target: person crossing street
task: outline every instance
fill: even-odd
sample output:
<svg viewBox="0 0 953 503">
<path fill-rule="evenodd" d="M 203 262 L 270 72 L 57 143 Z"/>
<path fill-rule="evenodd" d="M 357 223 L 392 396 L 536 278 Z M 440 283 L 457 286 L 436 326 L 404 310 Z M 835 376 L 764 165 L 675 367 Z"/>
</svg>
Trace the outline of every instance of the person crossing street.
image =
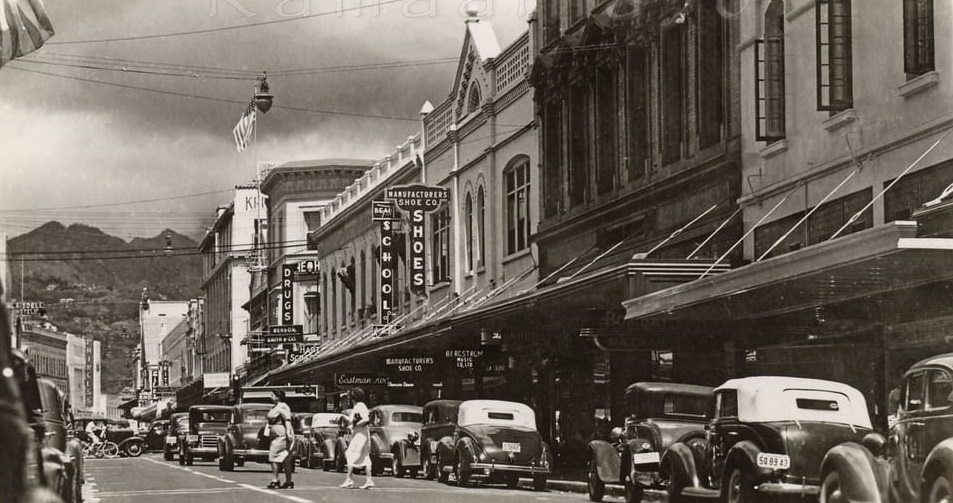
<svg viewBox="0 0 953 503">
<path fill-rule="evenodd" d="M 345 452 L 345 456 L 347 463 L 347 473 L 345 481 L 339 487 L 349 489 L 355 487 L 352 475 L 355 468 L 365 468 L 366 480 L 360 489 L 369 489 L 375 486 L 372 477 L 372 465 L 370 456 L 369 411 L 365 403 L 365 392 L 360 388 L 354 388 L 351 392 L 351 396 L 354 402 L 351 414 L 345 420 L 350 427 L 352 432 L 351 440 Z"/>
</svg>

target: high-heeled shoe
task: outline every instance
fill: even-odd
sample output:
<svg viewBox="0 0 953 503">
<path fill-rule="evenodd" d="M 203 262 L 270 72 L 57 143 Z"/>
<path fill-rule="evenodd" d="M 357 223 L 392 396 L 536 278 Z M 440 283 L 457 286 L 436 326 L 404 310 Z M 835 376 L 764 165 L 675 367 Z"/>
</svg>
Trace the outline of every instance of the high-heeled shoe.
<svg viewBox="0 0 953 503">
<path fill-rule="evenodd" d="M 338 486 L 341 488 L 344 489 L 351 489 L 355 487 L 354 482 L 350 480 L 347 480 Z"/>
<path fill-rule="evenodd" d="M 278 488 L 283 489 L 293 489 L 294 487 L 294 481 L 287 481 Z"/>
<path fill-rule="evenodd" d="M 276 489 L 280 487 L 280 482 L 276 481 L 271 481 L 267 486 L 268 489 Z"/>
</svg>

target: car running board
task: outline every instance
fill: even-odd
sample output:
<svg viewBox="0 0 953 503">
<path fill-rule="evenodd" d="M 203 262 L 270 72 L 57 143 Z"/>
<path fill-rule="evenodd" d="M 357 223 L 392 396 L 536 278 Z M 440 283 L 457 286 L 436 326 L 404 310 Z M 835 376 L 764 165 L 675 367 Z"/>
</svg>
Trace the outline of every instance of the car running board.
<svg viewBox="0 0 953 503">
<path fill-rule="evenodd" d="M 721 494 L 719 490 L 716 490 L 699 487 L 690 487 L 682 490 L 682 495 L 684 496 L 697 498 L 714 499 L 720 498 Z"/>
</svg>

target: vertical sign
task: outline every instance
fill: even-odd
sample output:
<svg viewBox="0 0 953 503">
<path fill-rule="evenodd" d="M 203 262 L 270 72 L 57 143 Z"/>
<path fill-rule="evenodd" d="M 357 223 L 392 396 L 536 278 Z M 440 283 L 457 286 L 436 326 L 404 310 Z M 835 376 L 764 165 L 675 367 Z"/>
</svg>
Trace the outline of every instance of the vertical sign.
<svg viewBox="0 0 953 503">
<path fill-rule="evenodd" d="M 413 293 L 417 295 L 421 295 L 425 293 L 426 288 L 425 275 L 426 277 L 425 264 L 425 230 L 424 221 L 425 212 L 421 209 L 416 209 L 410 212 L 410 288 Z"/>
<path fill-rule="evenodd" d="M 168 363 L 163 363 L 161 367 L 161 386 L 165 387 L 169 387 L 170 377 L 170 369 Z"/>
<path fill-rule="evenodd" d="M 150 366 L 150 375 L 151 389 L 159 388 L 160 384 L 159 378 L 160 378 L 159 372 L 159 368 L 156 366 Z"/>
<path fill-rule="evenodd" d="M 296 265 L 283 265 L 281 271 L 281 293 L 282 299 L 281 304 L 280 325 L 289 325 L 293 323 L 293 312 L 294 308 L 293 295 L 294 274 L 298 266 Z"/>
<path fill-rule="evenodd" d="M 94 340 L 88 336 L 83 338 L 85 343 L 84 352 L 84 372 L 83 376 L 84 402 L 85 409 L 91 409 L 94 405 L 94 368 L 95 364 L 94 357 Z"/>
<path fill-rule="evenodd" d="M 436 211 L 449 197 L 449 190 L 443 187 L 417 184 L 413 185 L 389 187 L 385 191 L 385 197 L 393 202 L 398 209 L 408 212 L 410 216 L 410 288 L 415 294 L 424 294 L 426 287 L 425 249 L 425 214 Z"/>
<path fill-rule="evenodd" d="M 381 222 L 380 271 L 380 305 L 378 311 L 379 323 L 383 325 L 389 324 L 392 320 L 393 300 L 393 277 L 395 273 L 395 262 L 393 234 L 393 227 L 397 217 L 395 205 L 389 201 L 372 201 L 372 221 Z"/>
</svg>

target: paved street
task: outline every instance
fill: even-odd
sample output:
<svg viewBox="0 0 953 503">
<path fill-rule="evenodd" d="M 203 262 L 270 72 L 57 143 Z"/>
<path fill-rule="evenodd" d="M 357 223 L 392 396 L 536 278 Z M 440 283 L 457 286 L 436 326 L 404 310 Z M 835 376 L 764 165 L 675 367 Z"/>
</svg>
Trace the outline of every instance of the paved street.
<svg viewBox="0 0 953 503">
<path fill-rule="evenodd" d="M 541 501 L 552 502 L 588 502 L 584 494 L 550 491 L 538 493 L 527 489 L 509 490 L 499 486 L 485 486 L 473 488 L 463 488 L 420 479 L 398 479 L 386 476 L 374 479 L 377 485 L 373 490 L 344 490 L 337 487 L 343 479 L 343 474 L 299 468 L 294 477 L 297 486 L 292 490 L 270 490 L 264 488 L 271 478 L 266 464 L 251 464 L 230 473 L 220 472 L 216 464 L 197 462 L 191 467 L 181 466 L 174 462 L 165 462 L 160 455 L 149 454 L 138 458 L 123 458 L 110 460 L 92 459 L 86 461 L 87 483 L 85 490 L 86 501 L 90 503 L 150 503 L 171 502 L 238 503 L 292 502 L 299 503 L 333 501 L 374 502 L 384 498 L 389 502 L 454 501 L 454 503 L 483 502 L 492 497 L 498 503 Z M 606 502 L 622 502 L 619 498 L 607 497 Z M 355 478 L 358 483 L 363 483 L 363 475 Z"/>
</svg>

